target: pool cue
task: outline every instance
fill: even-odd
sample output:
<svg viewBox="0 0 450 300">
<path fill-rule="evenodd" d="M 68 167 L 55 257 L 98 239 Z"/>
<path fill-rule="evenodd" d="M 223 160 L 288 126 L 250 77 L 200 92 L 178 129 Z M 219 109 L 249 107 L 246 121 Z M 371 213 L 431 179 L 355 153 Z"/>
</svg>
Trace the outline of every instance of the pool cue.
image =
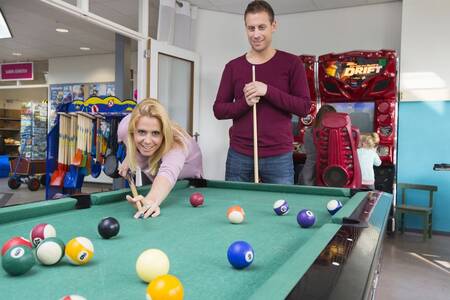
<svg viewBox="0 0 450 300">
<path fill-rule="evenodd" d="M 140 194 L 138 194 L 136 186 L 130 170 L 128 170 L 127 173 L 126 178 L 129 184 L 131 192 L 132 192 L 133 198 L 137 197 Z M 140 210 L 142 209 L 142 205 L 141 201 L 137 201 L 136 204 L 136 205 L 139 211 Z"/>
<path fill-rule="evenodd" d="M 255 183 L 259 183 L 259 175 L 258 154 L 258 145 L 257 124 L 257 119 L 256 102 L 253 106 L 253 140 L 254 160 L 254 181 Z M 252 65 L 252 81 L 255 82 L 255 65 Z"/>
</svg>

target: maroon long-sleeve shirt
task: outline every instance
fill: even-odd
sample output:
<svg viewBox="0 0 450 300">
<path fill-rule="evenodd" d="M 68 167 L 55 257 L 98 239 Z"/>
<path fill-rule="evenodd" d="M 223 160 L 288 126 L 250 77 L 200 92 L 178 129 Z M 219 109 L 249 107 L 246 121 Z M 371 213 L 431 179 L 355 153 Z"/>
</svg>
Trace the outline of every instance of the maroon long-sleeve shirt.
<svg viewBox="0 0 450 300">
<path fill-rule="evenodd" d="M 266 96 L 262 97 L 257 105 L 258 153 L 260 157 L 269 157 L 284 154 L 293 150 L 293 140 L 291 118 L 292 113 L 304 118 L 310 109 L 310 99 L 306 76 L 303 64 L 298 57 L 283 51 L 277 50 L 274 56 L 269 61 L 255 66 L 255 79 L 268 85 Z M 225 66 L 213 110 L 217 119 L 233 119 L 233 125 L 229 128 L 230 142 L 230 147 L 234 150 L 245 155 L 253 156 L 253 124 L 252 109 L 246 102 L 243 90 L 244 85 L 252 81 L 252 66 L 243 55 L 231 61 Z"/>
</svg>

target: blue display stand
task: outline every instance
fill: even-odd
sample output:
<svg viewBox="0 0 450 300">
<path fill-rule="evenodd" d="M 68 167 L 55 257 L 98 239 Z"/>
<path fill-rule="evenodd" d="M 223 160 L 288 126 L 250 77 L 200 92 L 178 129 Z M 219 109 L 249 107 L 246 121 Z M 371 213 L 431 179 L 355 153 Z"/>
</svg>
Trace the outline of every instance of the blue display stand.
<svg viewBox="0 0 450 300">
<path fill-rule="evenodd" d="M 9 156 L 7 155 L 0 155 L 0 178 L 2 178 L 9 177 L 10 169 Z"/>
</svg>

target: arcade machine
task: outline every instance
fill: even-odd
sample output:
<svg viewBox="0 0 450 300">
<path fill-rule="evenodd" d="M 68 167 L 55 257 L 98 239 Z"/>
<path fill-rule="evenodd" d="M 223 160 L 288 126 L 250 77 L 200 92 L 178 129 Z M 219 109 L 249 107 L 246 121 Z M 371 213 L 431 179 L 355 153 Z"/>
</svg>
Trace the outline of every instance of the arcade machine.
<svg viewBox="0 0 450 300">
<path fill-rule="evenodd" d="M 309 114 L 306 117 L 300 118 L 294 115 L 292 120 L 294 141 L 294 148 L 293 157 L 295 169 L 295 182 L 297 182 L 301 170 L 301 166 L 305 163 L 306 157 L 305 152 L 303 146 L 303 141 L 304 135 L 306 128 L 311 126 L 317 112 L 317 96 L 315 84 L 315 67 L 316 57 L 312 55 L 300 55 L 299 57 L 304 64 L 309 89 L 310 93 L 311 102 L 311 106 Z"/>
<path fill-rule="evenodd" d="M 336 54 L 332 53 L 319 56 L 318 61 L 318 86 L 320 103 L 333 105 L 337 111 L 347 113 L 351 120 L 352 125 L 358 128 L 361 134 L 371 132 L 379 133 L 380 141 L 378 148 L 378 153 L 382 161 L 382 166 L 375 168 L 375 189 L 390 193 L 394 193 L 394 185 L 396 157 L 397 97 L 397 69 L 398 61 L 396 52 L 392 50 L 380 50 L 378 51 L 354 51 Z M 393 228 L 392 223 L 389 227 Z"/>
<path fill-rule="evenodd" d="M 320 56 L 318 60 L 318 72 L 320 100 L 322 105 L 326 103 L 334 106 L 338 112 L 344 112 L 349 114 L 353 126 L 358 127 L 361 133 L 370 132 L 377 132 L 380 137 L 380 143 L 378 149 L 378 153 L 383 163 L 376 171 L 376 189 L 392 193 L 395 173 L 397 102 L 397 53 L 392 50 L 381 50 L 379 51 L 354 51 L 337 54 L 332 53 Z"/>
</svg>

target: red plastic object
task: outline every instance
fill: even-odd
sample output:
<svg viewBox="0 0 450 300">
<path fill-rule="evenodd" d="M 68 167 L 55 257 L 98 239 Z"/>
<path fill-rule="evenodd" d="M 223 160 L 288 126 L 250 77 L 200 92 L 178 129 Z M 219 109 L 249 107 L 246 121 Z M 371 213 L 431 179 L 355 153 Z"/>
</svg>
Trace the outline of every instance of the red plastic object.
<svg viewBox="0 0 450 300">
<path fill-rule="evenodd" d="M 357 156 L 357 148 L 359 141 L 359 130 L 351 125 L 350 117 L 345 113 L 329 113 L 323 116 L 321 126 L 314 131 L 314 140 L 317 152 L 316 173 L 316 184 L 320 186 L 329 186 L 353 188 L 361 188 L 361 173 L 359 163 Z"/>
</svg>

